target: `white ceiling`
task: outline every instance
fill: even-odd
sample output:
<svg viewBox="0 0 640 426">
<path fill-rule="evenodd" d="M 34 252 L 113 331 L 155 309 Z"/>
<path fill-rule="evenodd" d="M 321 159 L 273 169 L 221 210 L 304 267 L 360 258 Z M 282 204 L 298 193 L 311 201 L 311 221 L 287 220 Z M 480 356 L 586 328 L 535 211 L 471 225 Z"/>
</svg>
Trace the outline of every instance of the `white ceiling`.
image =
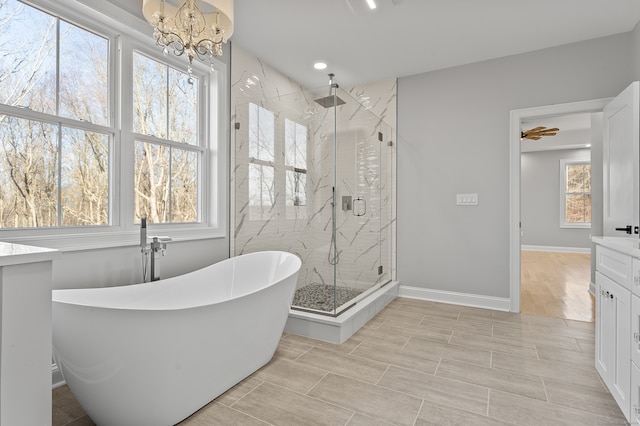
<svg viewBox="0 0 640 426">
<path fill-rule="evenodd" d="M 308 88 L 327 85 L 327 72 L 335 73 L 337 82 L 347 86 L 426 72 L 631 31 L 640 20 L 640 0 L 375 0 L 379 8 L 369 11 L 365 0 L 235 0 L 235 31 L 231 40 Z M 141 0 L 109 0 L 134 13 L 141 8 Z M 323 60 L 330 66 L 324 71 L 313 70 L 312 63 Z"/>
</svg>

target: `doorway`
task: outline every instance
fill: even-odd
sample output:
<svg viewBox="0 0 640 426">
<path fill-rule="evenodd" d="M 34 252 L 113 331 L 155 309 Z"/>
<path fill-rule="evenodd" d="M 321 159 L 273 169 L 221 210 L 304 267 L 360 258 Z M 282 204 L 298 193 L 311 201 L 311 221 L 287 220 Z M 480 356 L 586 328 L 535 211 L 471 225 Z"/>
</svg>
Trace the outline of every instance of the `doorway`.
<svg viewBox="0 0 640 426">
<path fill-rule="evenodd" d="M 521 153 L 521 313 L 584 321 L 594 321 L 594 298 L 589 294 L 591 237 L 591 162 L 592 121 L 600 121 L 601 113 L 581 113 L 565 115 L 523 119 L 521 124 L 524 135 L 520 143 Z M 596 134 L 602 133 L 596 124 Z"/>
<path fill-rule="evenodd" d="M 576 114 L 601 112 L 610 99 L 596 100 L 531 108 L 511 111 L 510 120 L 510 253 L 510 311 L 515 312 L 521 312 L 521 275 L 522 261 L 521 256 L 522 234 L 521 163 L 521 131 L 523 122 L 530 122 L 536 119 L 563 116 Z M 597 197 L 592 201 L 594 216 L 592 223 L 592 233 L 597 235 L 602 230 L 602 218 L 596 214 L 601 209 L 602 199 Z M 596 195 L 602 187 L 602 173 L 596 166 L 592 174 L 593 184 L 592 192 Z M 601 147 L 592 146 L 592 162 L 597 165 L 602 163 L 602 152 Z M 589 250 L 593 252 L 593 244 Z"/>
</svg>

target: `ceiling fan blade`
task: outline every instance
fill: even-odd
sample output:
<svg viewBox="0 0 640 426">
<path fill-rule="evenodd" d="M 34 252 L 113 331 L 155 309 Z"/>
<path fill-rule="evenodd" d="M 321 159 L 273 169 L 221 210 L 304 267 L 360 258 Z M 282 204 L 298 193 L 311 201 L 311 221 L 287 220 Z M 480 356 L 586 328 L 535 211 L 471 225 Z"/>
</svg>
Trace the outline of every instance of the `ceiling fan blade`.
<svg viewBox="0 0 640 426">
<path fill-rule="evenodd" d="M 521 139 L 539 140 L 545 136 L 555 136 L 559 130 L 559 128 L 547 128 L 543 126 L 539 126 L 529 130 L 521 132 Z"/>
</svg>

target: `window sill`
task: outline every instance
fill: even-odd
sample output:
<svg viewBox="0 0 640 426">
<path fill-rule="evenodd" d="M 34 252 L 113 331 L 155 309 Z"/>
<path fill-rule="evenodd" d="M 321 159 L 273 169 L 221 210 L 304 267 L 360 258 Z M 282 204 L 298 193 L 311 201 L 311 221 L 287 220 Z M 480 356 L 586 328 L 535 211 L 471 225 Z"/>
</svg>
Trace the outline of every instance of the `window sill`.
<svg viewBox="0 0 640 426">
<path fill-rule="evenodd" d="M 19 231 L 21 235 L 9 236 L 13 231 L 0 231 L 0 240 L 5 242 L 51 248 L 66 252 L 100 249 L 134 246 L 140 246 L 140 236 L 139 229 L 124 231 L 82 232 L 62 234 L 38 234 L 38 231 L 32 231 L 29 236 L 23 231 Z M 167 236 L 176 242 L 209 239 L 226 238 L 226 233 L 219 228 L 207 227 L 172 228 L 157 228 L 149 227 L 148 232 L 148 237 L 156 236 Z"/>
<path fill-rule="evenodd" d="M 563 223 L 559 225 L 561 229 L 590 229 L 591 227 L 591 223 L 579 223 L 571 224 Z"/>
</svg>

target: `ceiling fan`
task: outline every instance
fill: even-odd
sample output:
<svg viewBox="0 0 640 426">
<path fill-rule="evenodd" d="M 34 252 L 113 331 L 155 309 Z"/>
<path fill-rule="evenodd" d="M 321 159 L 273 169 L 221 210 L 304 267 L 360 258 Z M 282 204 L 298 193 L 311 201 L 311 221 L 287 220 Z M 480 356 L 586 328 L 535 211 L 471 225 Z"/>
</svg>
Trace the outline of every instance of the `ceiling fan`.
<svg viewBox="0 0 640 426">
<path fill-rule="evenodd" d="M 532 129 L 521 132 L 521 139 L 540 140 L 544 136 L 555 136 L 559 130 L 559 128 L 547 128 L 543 126 L 539 126 L 541 127 L 536 127 Z"/>
</svg>

